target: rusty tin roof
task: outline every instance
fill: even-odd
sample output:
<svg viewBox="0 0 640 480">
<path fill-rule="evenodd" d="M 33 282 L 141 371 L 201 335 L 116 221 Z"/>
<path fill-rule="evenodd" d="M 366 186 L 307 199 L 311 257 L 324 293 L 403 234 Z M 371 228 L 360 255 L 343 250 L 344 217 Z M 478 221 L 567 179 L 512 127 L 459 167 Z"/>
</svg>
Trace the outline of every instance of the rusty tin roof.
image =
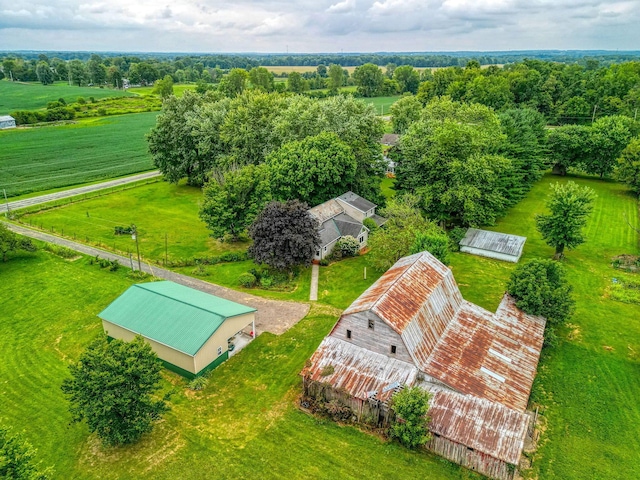
<svg viewBox="0 0 640 480">
<path fill-rule="evenodd" d="M 511 464 L 518 465 L 520 458 L 529 421 L 528 415 L 505 407 L 499 404 L 472 396 L 462 395 L 455 392 L 441 390 L 437 392 L 431 400 L 429 414 L 431 418 L 429 429 L 433 433 Z"/>
<path fill-rule="evenodd" d="M 418 371 L 415 366 L 405 362 L 379 354 L 337 338 L 328 336 L 322 342 L 312 357 L 309 366 L 304 369 L 301 374 L 313 380 L 329 384 L 338 389 L 343 389 L 356 398 L 365 400 L 372 397 L 385 403 L 394 393 L 394 386 L 410 385 L 414 383 Z M 330 367 L 334 368 L 331 374 L 326 374 Z"/>
<path fill-rule="evenodd" d="M 536 371 L 543 340 L 544 319 L 524 314 L 517 309 L 512 298 L 505 294 L 497 313 L 493 314 L 478 306 L 465 301 L 455 320 L 446 331 L 432 354 L 427 361 L 424 371 L 458 391 L 501 403 L 506 406 L 521 411 L 525 411 Z"/>
</svg>

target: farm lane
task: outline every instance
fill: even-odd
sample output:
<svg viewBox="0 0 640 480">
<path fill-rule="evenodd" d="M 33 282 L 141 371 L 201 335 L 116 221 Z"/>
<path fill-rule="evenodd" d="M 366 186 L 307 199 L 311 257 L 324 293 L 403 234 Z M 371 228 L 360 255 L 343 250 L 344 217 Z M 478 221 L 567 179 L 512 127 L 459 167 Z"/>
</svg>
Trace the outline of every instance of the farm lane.
<svg viewBox="0 0 640 480">
<path fill-rule="evenodd" d="M 146 263 L 142 263 L 142 271 L 163 279 L 168 280 L 208 293 L 253 307 L 257 309 L 256 320 L 256 330 L 258 334 L 264 331 L 268 331 L 277 335 L 281 334 L 307 315 L 310 306 L 307 304 L 266 299 L 246 293 L 237 291 L 158 267 L 152 266 Z M 92 256 L 98 255 L 109 260 L 115 260 L 128 269 L 131 262 L 129 258 L 111 253 L 103 250 L 34 230 L 5 222 L 6 226 L 15 233 L 46 242 L 66 247 L 81 253 Z M 133 264 L 135 268 L 137 260 L 133 259 Z"/>
<path fill-rule="evenodd" d="M 160 176 L 161 172 L 157 171 L 148 172 L 90 185 L 81 187 L 73 188 L 49 194 L 42 195 L 15 201 L 9 203 L 9 209 L 13 211 L 18 209 L 49 202 L 61 199 L 84 194 L 122 185 Z M 3 202 L 0 208 L 0 213 L 7 213 L 7 204 Z"/>
</svg>

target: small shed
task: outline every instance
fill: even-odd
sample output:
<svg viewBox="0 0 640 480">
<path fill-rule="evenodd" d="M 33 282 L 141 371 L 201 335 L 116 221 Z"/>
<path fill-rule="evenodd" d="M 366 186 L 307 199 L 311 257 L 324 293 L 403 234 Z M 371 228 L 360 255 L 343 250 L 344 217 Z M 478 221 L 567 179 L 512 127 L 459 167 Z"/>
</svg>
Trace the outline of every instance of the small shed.
<svg viewBox="0 0 640 480">
<path fill-rule="evenodd" d="M 227 359 L 230 351 L 234 349 L 234 339 L 245 330 L 251 327 L 251 336 L 255 335 L 255 309 L 247 306 L 168 281 L 133 285 L 98 315 L 102 319 L 103 327 L 109 337 L 130 341 L 137 335 L 143 336 L 148 342 L 167 368 L 188 378 L 193 378 L 214 368 Z"/>
<path fill-rule="evenodd" d="M 459 243 L 461 252 L 468 253 L 509 262 L 517 263 L 521 257 L 524 245 L 526 241 L 526 237 L 472 228 L 468 228 L 465 236 Z"/>
<path fill-rule="evenodd" d="M 2 116 L 0 116 L 0 129 L 16 128 L 16 122 L 15 120 L 12 116 L 6 115 Z"/>
</svg>

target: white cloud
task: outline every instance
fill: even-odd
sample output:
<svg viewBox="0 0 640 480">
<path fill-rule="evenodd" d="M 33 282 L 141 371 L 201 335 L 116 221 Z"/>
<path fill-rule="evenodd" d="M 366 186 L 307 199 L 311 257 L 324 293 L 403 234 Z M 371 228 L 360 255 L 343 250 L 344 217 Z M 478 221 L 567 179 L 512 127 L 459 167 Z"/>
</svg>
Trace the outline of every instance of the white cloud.
<svg viewBox="0 0 640 480">
<path fill-rule="evenodd" d="M 346 13 L 355 10 L 356 6 L 356 0 L 345 0 L 335 4 L 330 5 L 326 11 L 329 13 Z"/>
</svg>

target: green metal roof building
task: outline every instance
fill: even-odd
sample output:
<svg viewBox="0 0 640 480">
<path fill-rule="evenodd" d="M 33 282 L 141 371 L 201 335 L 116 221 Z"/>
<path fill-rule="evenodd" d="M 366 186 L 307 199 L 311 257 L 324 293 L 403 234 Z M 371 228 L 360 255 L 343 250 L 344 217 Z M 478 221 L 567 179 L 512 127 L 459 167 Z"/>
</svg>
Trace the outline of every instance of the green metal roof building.
<svg viewBox="0 0 640 480">
<path fill-rule="evenodd" d="M 133 285 L 98 315 L 102 320 L 104 329 L 109 337 L 130 341 L 138 334 L 144 337 L 168 368 L 187 377 L 192 378 L 214 368 L 229 357 L 229 340 L 251 324 L 251 331 L 255 332 L 255 309 L 169 281 Z"/>
</svg>

